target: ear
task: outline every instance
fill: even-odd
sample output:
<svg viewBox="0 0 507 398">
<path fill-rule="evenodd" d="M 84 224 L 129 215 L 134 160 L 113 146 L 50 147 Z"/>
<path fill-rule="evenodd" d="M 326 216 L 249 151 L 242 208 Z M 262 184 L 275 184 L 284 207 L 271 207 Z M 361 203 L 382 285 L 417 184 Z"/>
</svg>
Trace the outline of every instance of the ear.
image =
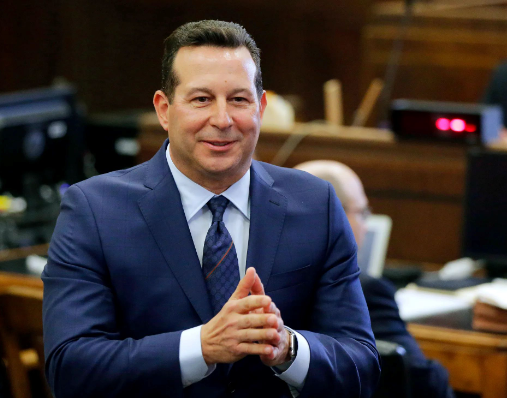
<svg viewBox="0 0 507 398">
<path fill-rule="evenodd" d="M 154 95 L 153 102 L 157 115 L 160 124 L 165 131 L 168 131 L 169 124 L 168 119 L 169 105 L 169 101 L 167 97 L 163 91 L 157 90 Z"/>
<path fill-rule="evenodd" d="M 267 97 L 266 92 L 264 89 L 260 102 L 260 117 L 262 121 L 263 114 L 265 109 L 267 105 Z"/>
</svg>

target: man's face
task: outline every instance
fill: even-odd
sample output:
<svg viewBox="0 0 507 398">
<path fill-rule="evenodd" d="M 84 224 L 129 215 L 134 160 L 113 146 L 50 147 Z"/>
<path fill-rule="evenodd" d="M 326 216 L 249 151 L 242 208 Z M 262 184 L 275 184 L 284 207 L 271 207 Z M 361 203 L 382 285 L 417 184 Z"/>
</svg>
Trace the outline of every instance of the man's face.
<svg viewBox="0 0 507 398">
<path fill-rule="evenodd" d="M 367 231 L 366 218 L 368 211 L 368 201 L 363 188 L 362 184 L 357 177 L 353 176 L 347 184 L 346 187 L 347 199 L 345 207 L 346 213 L 358 247 L 360 248 L 364 240 Z"/>
<path fill-rule="evenodd" d="M 184 47 L 179 50 L 174 61 L 173 68 L 179 82 L 175 89 L 174 98 L 171 104 L 167 104 L 166 115 L 166 127 L 169 133 L 171 158 L 180 171 L 195 182 L 216 193 L 220 193 L 242 177 L 251 165 L 251 160 L 258 138 L 262 115 L 266 104 L 265 93 L 259 101 L 256 93 L 255 84 L 256 66 L 248 50 L 244 47 L 234 49 L 206 46 L 199 47 Z"/>
</svg>

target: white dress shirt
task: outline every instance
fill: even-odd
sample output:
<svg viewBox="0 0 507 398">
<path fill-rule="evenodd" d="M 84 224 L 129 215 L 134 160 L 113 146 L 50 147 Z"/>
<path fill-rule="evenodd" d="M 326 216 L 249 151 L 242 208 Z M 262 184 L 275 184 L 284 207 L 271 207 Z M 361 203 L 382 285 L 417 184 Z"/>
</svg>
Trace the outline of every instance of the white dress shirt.
<svg viewBox="0 0 507 398">
<path fill-rule="evenodd" d="M 168 145 L 166 152 L 166 158 L 180 195 L 185 214 L 199 261 L 202 267 L 202 262 L 204 243 L 207 232 L 212 222 L 212 215 L 207 205 L 208 201 L 216 195 L 191 180 L 178 170 L 171 158 Z M 229 200 L 232 205 L 227 207 L 224 213 L 223 220 L 232 238 L 237 252 L 240 278 L 245 275 L 246 261 L 249 237 L 250 217 L 250 170 L 248 170 L 242 178 L 221 194 Z M 202 353 L 200 332 L 202 325 L 181 332 L 179 359 L 183 386 L 186 387 L 203 379 L 214 371 L 216 365 L 206 365 Z M 308 343 L 302 335 L 295 331 L 298 342 L 298 350 L 297 357 L 291 365 L 281 373 L 276 372 L 277 376 L 288 383 L 294 398 L 298 395 L 297 391 L 302 389 L 308 371 L 310 359 L 310 351 Z"/>
</svg>

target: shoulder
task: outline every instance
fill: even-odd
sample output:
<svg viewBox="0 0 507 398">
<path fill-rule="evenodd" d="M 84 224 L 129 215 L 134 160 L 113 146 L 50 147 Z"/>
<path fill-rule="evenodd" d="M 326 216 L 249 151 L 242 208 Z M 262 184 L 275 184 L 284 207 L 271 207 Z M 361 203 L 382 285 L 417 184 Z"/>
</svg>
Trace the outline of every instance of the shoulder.
<svg viewBox="0 0 507 398">
<path fill-rule="evenodd" d="M 253 189 L 258 184 L 263 184 L 286 199 L 288 214 L 304 214 L 325 217 L 319 221 L 324 227 L 329 221 L 330 214 L 335 214 L 335 209 L 341 207 L 338 203 L 338 199 L 331 188 L 329 183 L 305 172 L 299 170 L 280 167 L 265 163 L 255 161 L 252 166 L 253 175 L 251 176 Z"/>
<path fill-rule="evenodd" d="M 77 183 L 70 187 L 68 192 L 81 191 L 87 198 L 110 197 L 118 196 L 122 191 L 126 194 L 134 194 L 136 191 L 143 192 L 147 190 L 143 183 L 146 171 L 146 162 L 128 169 L 120 170 L 92 177 Z"/>
<path fill-rule="evenodd" d="M 253 172 L 259 175 L 266 182 L 271 185 L 276 189 L 283 190 L 288 193 L 295 192 L 311 192 L 324 193 L 328 195 L 330 190 L 329 183 L 308 173 L 307 172 L 295 169 L 282 167 L 258 161 L 254 161 L 252 165 Z"/>
</svg>

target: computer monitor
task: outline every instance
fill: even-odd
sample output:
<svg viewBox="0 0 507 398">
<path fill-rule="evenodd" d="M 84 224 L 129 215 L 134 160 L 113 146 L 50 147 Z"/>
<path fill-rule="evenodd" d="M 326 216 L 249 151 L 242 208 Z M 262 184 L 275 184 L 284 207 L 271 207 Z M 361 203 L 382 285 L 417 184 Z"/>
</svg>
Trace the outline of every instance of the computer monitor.
<svg viewBox="0 0 507 398">
<path fill-rule="evenodd" d="M 81 120 L 76 102 L 75 91 L 71 86 L 58 86 L 0 95 L 0 193 L 8 192 L 15 196 L 31 196 L 41 185 L 55 186 L 60 183 L 74 183 L 82 178 L 82 161 L 83 143 Z"/>
<path fill-rule="evenodd" d="M 488 270 L 491 276 L 497 276 L 507 273 L 507 152 L 482 149 L 471 149 L 468 154 L 464 208 L 464 215 L 462 249 L 463 256 L 486 260 Z"/>
<path fill-rule="evenodd" d="M 392 219 L 386 215 L 378 215 L 370 215 L 366 221 L 366 227 L 367 231 L 365 235 L 364 240 L 358 252 L 358 264 L 361 271 L 373 277 L 378 278 L 382 276 L 392 225 Z"/>
</svg>

